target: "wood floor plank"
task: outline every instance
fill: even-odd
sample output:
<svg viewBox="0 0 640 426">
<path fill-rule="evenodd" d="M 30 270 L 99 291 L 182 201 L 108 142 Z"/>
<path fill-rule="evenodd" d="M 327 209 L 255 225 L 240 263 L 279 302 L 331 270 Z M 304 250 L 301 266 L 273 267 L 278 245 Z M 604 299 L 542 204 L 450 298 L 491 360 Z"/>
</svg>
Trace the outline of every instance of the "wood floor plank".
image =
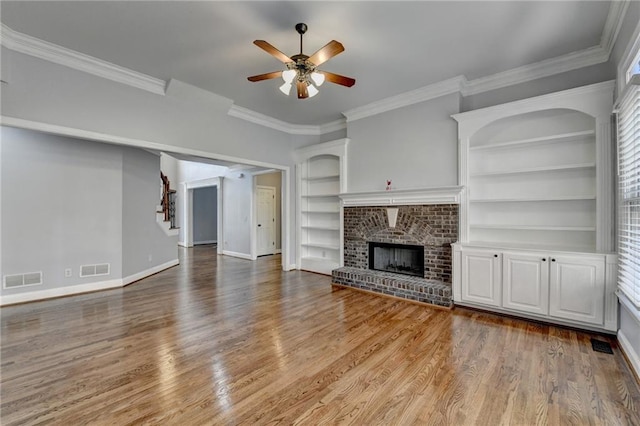
<svg viewBox="0 0 640 426">
<path fill-rule="evenodd" d="M 262 257 L 255 262 L 217 255 L 214 248 L 206 246 L 180 250 L 181 264 L 125 288 L 2 308 L 0 336 L 0 423 L 4 425 L 75 424 L 109 425 L 322 424 L 514 425 L 583 424 L 640 425 L 640 390 L 613 338 L 459 308 L 447 311 L 330 286 L 330 277 L 298 271 L 281 272 L 279 256 Z M 591 336 L 611 342 L 615 355 L 592 352 L 590 345 Z"/>
</svg>

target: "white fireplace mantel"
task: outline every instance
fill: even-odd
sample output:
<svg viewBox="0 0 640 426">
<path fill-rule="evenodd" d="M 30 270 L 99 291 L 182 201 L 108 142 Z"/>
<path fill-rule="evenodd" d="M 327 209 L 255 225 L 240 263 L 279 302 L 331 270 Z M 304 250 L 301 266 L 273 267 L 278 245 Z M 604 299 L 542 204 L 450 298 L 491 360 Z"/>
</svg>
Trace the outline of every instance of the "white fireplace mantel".
<svg viewBox="0 0 640 426">
<path fill-rule="evenodd" d="M 354 193 L 339 193 L 343 206 L 379 206 L 402 205 L 446 204 L 460 204 L 460 196 L 463 186 L 448 186 L 446 187 L 437 187 L 418 189 L 396 190 Z"/>
</svg>

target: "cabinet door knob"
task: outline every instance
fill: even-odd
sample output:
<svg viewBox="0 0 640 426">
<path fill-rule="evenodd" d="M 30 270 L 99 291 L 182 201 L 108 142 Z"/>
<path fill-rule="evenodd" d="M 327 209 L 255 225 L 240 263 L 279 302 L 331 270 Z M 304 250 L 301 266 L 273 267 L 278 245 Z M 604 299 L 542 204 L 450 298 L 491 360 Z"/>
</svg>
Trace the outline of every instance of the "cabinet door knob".
<svg viewBox="0 0 640 426">
<path fill-rule="evenodd" d="M 552 258 L 551 261 L 554 262 L 557 260 L 554 258 Z"/>
<path fill-rule="evenodd" d="M 546 258 L 542 258 L 542 261 L 545 262 L 546 260 Z"/>
<path fill-rule="evenodd" d="M 497 254 L 493 254 L 495 255 L 493 256 L 497 258 L 499 256 Z"/>
</svg>

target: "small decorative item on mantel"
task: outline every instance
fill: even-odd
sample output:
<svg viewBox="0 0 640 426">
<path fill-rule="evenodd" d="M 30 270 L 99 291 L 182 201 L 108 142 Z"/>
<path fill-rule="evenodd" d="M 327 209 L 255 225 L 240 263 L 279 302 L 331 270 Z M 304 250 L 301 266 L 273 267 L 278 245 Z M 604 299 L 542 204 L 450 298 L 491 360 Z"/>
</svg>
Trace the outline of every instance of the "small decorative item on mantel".
<svg viewBox="0 0 640 426">
<path fill-rule="evenodd" d="M 389 191 L 391 190 L 391 187 L 392 181 L 388 179 L 386 181 L 386 190 Z"/>
</svg>

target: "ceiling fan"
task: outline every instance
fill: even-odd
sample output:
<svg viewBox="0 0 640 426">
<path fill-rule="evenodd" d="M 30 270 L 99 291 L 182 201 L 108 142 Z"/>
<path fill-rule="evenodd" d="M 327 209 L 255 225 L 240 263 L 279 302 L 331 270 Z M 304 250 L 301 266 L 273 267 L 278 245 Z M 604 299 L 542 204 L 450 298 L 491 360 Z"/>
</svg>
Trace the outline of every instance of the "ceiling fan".
<svg viewBox="0 0 640 426">
<path fill-rule="evenodd" d="M 340 42 L 332 40 L 312 55 L 308 56 L 302 53 L 303 36 L 307 30 L 307 24 L 299 23 L 294 27 L 300 36 L 300 53 L 289 57 L 264 40 L 255 40 L 253 43 L 285 64 L 288 70 L 278 71 L 248 77 L 248 80 L 253 82 L 282 77 L 285 83 L 279 88 L 284 94 L 289 95 L 291 88 L 295 83 L 298 99 L 304 99 L 315 96 L 318 92 L 317 87 L 321 86 L 325 80 L 337 84 L 349 87 L 355 85 L 355 79 L 333 73 L 318 70 L 317 67 L 345 50 Z"/>
</svg>

